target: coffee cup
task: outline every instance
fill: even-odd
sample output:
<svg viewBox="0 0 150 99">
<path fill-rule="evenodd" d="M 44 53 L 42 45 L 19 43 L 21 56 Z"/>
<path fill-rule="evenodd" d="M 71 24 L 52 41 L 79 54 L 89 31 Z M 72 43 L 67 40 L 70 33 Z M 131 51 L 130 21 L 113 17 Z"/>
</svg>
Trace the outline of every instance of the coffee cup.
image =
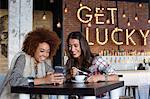
<svg viewBox="0 0 150 99">
<path fill-rule="evenodd" d="M 76 81 L 81 82 L 85 80 L 86 76 L 84 75 L 76 75 L 75 78 Z"/>
</svg>

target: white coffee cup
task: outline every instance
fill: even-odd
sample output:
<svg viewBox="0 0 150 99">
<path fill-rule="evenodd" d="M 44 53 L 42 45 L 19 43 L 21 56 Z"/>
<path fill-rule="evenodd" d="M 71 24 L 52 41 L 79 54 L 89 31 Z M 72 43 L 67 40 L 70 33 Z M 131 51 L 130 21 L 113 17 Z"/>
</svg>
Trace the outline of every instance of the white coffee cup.
<svg viewBox="0 0 150 99">
<path fill-rule="evenodd" d="M 75 80 L 80 82 L 81 80 L 81 82 L 85 80 L 86 76 L 84 75 L 76 75 L 75 78 Z"/>
</svg>

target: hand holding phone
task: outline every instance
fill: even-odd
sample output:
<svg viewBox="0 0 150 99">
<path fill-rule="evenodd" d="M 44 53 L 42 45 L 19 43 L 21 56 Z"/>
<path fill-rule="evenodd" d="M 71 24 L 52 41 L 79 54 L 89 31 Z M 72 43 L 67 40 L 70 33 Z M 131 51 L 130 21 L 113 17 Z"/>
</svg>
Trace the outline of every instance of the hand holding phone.
<svg viewBox="0 0 150 99">
<path fill-rule="evenodd" d="M 66 71 L 64 66 L 55 66 L 54 68 L 56 73 L 61 73 L 65 74 Z"/>
</svg>

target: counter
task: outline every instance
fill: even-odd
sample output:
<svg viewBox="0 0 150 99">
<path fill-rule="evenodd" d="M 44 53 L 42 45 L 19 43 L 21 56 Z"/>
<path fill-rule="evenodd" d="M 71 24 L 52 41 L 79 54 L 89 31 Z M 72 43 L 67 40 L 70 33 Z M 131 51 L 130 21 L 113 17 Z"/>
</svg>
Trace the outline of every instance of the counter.
<svg viewBox="0 0 150 99">
<path fill-rule="evenodd" d="M 124 84 L 127 85 L 144 85 L 142 84 L 146 85 L 150 85 L 150 70 L 125 70 L 121 71 L 117 71 L 115 72 L 119 75 L 123 75 L 124 76 L 120 78 L 120 80 L 124 80 Z"/>
</svg>

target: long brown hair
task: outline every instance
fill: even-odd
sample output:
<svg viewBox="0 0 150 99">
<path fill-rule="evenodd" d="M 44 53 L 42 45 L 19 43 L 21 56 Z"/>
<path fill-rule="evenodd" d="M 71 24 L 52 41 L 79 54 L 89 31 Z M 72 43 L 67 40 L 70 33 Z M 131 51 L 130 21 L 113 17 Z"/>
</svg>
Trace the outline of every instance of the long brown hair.
<svg viewBox="0 0 150 99">
<path fill-rule="evenodd" d="M 78 64 L 79 65 L 76 59 L 72 57 L 72 56 L 69 51 L 69 39 L 75 39 L 79 40 L 80 45 L 81 49 L 81 54 L 80 59 L 81 57 L 80 61 L 81 65 L 86 67 L 87 69 L 91 64 L 92 60 L 94 56 L 93 55 L 91 52 L 91 51 L 86 39 L 85 38 L 82 34 L 81 32 L 75 31 L 76 32 L 72 32 L 68 35 L 67 42 L 67 54 L 69 58 L 70 61 L 68 65 Z"/>
</svg>

